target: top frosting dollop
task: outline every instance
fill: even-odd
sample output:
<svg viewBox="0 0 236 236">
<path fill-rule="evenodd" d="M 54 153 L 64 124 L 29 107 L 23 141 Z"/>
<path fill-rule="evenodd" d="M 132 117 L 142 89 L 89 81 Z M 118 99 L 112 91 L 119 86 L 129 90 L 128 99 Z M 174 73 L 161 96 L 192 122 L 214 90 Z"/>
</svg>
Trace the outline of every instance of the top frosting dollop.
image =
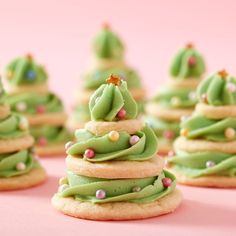
<svg viewBox="0 0 236 236">
<path fill-rule="evenodd" d="M 135 101 L 128 90 L 126 82 L 122 80 L 118 77 L 111 75 L 107 80 L 107 84 L 101 85 L 90 98 L 89 107 L 91 116 L 91 120 L 96 121 L 112 121 L 128 119 L 132 119 L 136 118 L 138 110 L 137 105 Z"/>
<path fill-rule="evenodd" d="M 31 55 L 27 55 L 23 57 L 19 57 L 10 62 L 6 67 L 5 71 L 7 79 L 9 80 L 10 84 L 15 85 L 32 85 L 45 83 L 47 79 L 47 74 L 44 68 L 40 65 L 36 63 L 33 59 Z"/>
<path fill-rule="evenodd" d="M 201 54 L 194 48 L 192 44 L 187 44 L 185 48 L 181 49 L 173 59 L 170 68 L 170 73 L 174 79 L 199 78 L 205 71 L 205 65 L 204 60 Z"/>
<path fill-rule="evenodd" d="M 100 32 L 95 36 L 93 43 L 93 49 L 95 54 L 97 58 L 106 59 L 114 59 L 119 60 L 123 58 L 124 51 L 124 47 L 122 42 L 118 36 L 113 32 L 111 31 L 109 26 L 108 25 L 104 25 Z"/>
<path fill-rule="evenodd" d="M 206 79 L 201 82 L 198 87 L 197 92 L 198 99 L 202 102 L 215 106 L 226 105 L 232 105 L 236 104 L 236 79 L 232 76 L 228 74 L 225 70 L 222 70 L 210 76 Z"/>
</svg>

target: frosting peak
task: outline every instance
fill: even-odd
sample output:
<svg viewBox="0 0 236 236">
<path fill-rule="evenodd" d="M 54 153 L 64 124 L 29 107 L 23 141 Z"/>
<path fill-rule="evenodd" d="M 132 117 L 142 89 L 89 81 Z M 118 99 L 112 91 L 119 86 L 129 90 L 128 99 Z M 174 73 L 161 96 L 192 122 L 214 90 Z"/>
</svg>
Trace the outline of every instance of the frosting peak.
<svg viewBox="0 0 236 236">
<path fill-rule="evenodd" d="M 188 43 L 185 48 L 181 49 L 173 59 L 173 60 L 170 67 L 170 74 L 175 78 L 181 79 L 192 78 L 199 78 L 205 71 L 205 65 L 204 60 L 201 54 L 194 48 L 193 44 Z"/>
<path fill-rule="evenodd" d="M 12 85 L 28 85 L 41 84 L 46 82 L 47 78 L 47 74 L 44 68 L 40 65 L 35 62 L 31 54 L 28 54 L 23 57 L 16 58 L 7 65 L 5 70 L 6 72 L 6 76 L 9 81 Z"/>
<path fill-rule="evenodd" d="M 199 101 L 215 106 L 224 105 L 235 105 L 236 103 L 236 79 L 232 76 L 228 74 L 225 70 L 216 73 L 210 76 L 204 80 L 200 83 L 197 90 L 197 94 Z"/>
<path fill-rule="evenodd" d="M 123 44 L 119 37 L 113 32 L 111 30 L 108 24 L 104 24 L 104 25 L 101 30 L 96 36 L 93 43 L 93 49 L 96 56 L 97 57 L 103 59 L 117 59 L 119 60 L 123 58 L 124 48 Z"/>
<path fill-rule="evenodd" d="M 123 119 L 132 119 L 136 118 L 138 110 L 137 105 L 127 88 L 127 83 L 116 76 L 112 75 L 107 80 L 108 84 L 104 84 L 100 86 L 90 98 L 89 107 L 91 115 L 91 119 L 95 121 L 101 120 L 106 121 L 113 121 Z"/>
</svg>

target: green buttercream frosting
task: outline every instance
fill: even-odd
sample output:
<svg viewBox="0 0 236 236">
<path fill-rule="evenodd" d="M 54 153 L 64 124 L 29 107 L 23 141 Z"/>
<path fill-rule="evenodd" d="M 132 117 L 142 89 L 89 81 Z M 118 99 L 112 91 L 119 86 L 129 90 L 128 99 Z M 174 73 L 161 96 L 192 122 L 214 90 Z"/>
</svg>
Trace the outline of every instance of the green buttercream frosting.
<svg viewBox="0 0 236 236">
<path fill-rule="evenodd" d="M 106 84 L 101 85 L 90 98 L 89 107 L 91 115 L 91 119 L 95 121 L 111 121 L 118 120 L 116 117 L 118 112 L 122 109 L 125 109 L 126 113 L 125 119 L 132 119 L 136 118 L 138 110 L 137 105 L 127 88 L 127 83 L 122 80 L 119 86 L 112 83 Z"/>
<path fill-rule="evenodd" d="M 66 142 L 66 141 L 70 140 L 71 136 L 71 135 L 67 129 L 65 127 L 61 126 L 54 126 L 44 125 L 42 126 L 35 126 L 30 128 L 31 133 L 37 141 L 41 138 L 43 137 L 47 139 L 48 144 L 53 144 Z"/>
<path fill-rule="evenodd" d="M 120 39 L 115 33 L 110 30 L 110 28 L 105 26 L 101 30 L 95 37 L 93 41 L 93 46 L 94 54 L 95 54 L 97 58 L 106 59 L 118 59 L 118 60 L 122 59 L 124 51 L 124 47 L 123 44 Z"/>
<path fill-rule="evenodd" d="M 185 48 L 181 49 L 173 59 L 170 68 L 170 73 L 174 79 L 200 78 L 201 76 L 205 71 L 205 65 L 204 60 L 201 54 L 191 45 L 187 45 Z"/>
<path fill-rule="evenodd" d="M 33 160 L 32 154 L 30 150 L 23 150 L 16 152 L 12 153 L 0 154 L 0 177 L 11 177 L 28 173 L 31 169 L 38 166 L 39 164 Z M 16 167 L 19 162 L 20 164 L 20 162 L 25 164 L 25 169 L 23 170 L 17 170 Z"/>
<path fill-rule="evenodd" d="M 4 104 L 6 99 L 6 95 L 5 91 L 3 87 L 1 77 L 0 79 L 0 105 Z"/>
<path fill-rule="evenodd" d="M 39 106 L 43 106 L 44 110 L 44 112 L 63 112 L 64 109 L 61 101 L 55 94 L 51 93 L 44 94 L 40 94 L 32 92 L 24 92 L 26 93 L 13 94 L 8 96 L 7 101 L 7 102 L 11 107 L 13 111 L 22 112 L 26 114 L 36 114 L 37 112 L 37 107 Z M 22 104 L 23 102 L 25 109 L 23 110 L 19 110 L 19 104 Z"/>
<path fill-rule="evenodd" d="M 228 75 L 225 71 L 221 71 L 219 72 L 214 74 L 210 76 L 201 82 L 198 87 L 197 92 L 198 97 L 200 101 L 202 100 L 202 96 L 205 95 L 207 100 L 207 104 L 215 106 L 230 105 L 235 105 L 236 103 L 236 81 L 234 77 L 230 75 Z"/>
<path fill-rule="evenodd" d="M 44 68 L 40 65 L 35 62 L 33 58 L 29 55 L 28 55 L 24 57 L 20 57 L 15 59 L 8 64 L 5 69 L 6 76 L 10 83 L 10 84 L 15 85 L 32 85 L 45 83 L 47 79 L 47 74 Z"/>
<path fill-rule="evenodd" d="M 194 115 L 190 117 L 181 124 L 181 128 L 185 128 L 188 130 L 187 137 L 189 139 L 203 139 L 216 142 L 231 141 L 236 139 L 236 137 L 235 137 L 231 139 L 227 139 L 224 134 L 226 129 L 230 127 L 231 128 L 233 128 L 236 132 L 236 118 L 231 118 L 231 117 L 219 120 L 211 119 L 205 117 L 201 115 L 195 114 Z"/>
<path fill-rule="evenodd" d="M 111 141 L 108 134 L 101 136 L 96 136 L 84 129 L 77 130 L 75 134 L 76 138 L 76 143 L 71 146 L 67 151 L 68 154 L 75 156 L 82 157 L 86 149 L 91 148 L 95 151 L 96 154 L 94 158 L 91 159 L 84 157 L 87 161 L 94 162 L 99 162 L 111 160 L 121 160 L 138 161 L 142 161 L 147 160 L 153 157 L 157 151 L 157 140 L 151 128 L 146 126 L 141 130 L 135 134 L 141 139 L 135 145 L 131 146 L 129 142 L 131 135 L 126 132 L 119 132 L 119 139 L 115 142 Z"/>
<path fill-rule="evenodd" d="M 193 90 L 186 88 L 180 88 L 168 87 L 166 86 L 159 90 L 158 94 L 153 98 L 153 101 L 156 102 L 164 107 L 173 108 L 193 108 L 195 105 L 197 101 L 197 97 L 194 90 Z"/>
<path fill-rule="evenodd" d="M 143 203 L 155 201 L 169 194 L 175 189 L 176 185 L 176 179 L 170 172 L 164 171 L 158 176 L 150 177 L 139 179 L 116 179 L 112 180 L 95 178 L 76 175 L 74 173 L 67 171 L 67 178 L 69 183 L 69 187 L 59 194 L 62 197 L 73 197 L 77 200 L 81 201 L 85 201 L 100 204 L 98 203 L 119 202 L 130 202 Z M 99 188 L 106 192 L 106 196 L 104 199 L 100 199 L 96 198 L 96 192 Z M 163 186 L 162 179 L 166 177 L 170 178 L 172 181 L 172 185 L 166 188 Z M 140 187 L 140 191 L 136 192 L 133 191 L 133 187 Z"/>
<path fill-rule="evenodd" d="M 169 158 L 169 163 L 174 165 L 173 168 L 187 176 L 192 178 L 196 177 L 213 175 L 232 176 L 236 176 L 236 155 L 217 152 L 199 152 L 189 153 L 177 150 L 176 156 Z M 210 167 L 207 167 L 207 162 L 210 161 L 214 163 L 214 165 Z"/>
</svg>

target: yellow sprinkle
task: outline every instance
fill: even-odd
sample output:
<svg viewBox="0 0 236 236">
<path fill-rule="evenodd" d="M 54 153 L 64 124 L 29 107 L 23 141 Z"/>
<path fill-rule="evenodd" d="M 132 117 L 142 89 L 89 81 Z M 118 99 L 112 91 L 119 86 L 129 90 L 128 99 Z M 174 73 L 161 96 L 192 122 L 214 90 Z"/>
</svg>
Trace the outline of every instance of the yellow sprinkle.
<svg viewBox="0 0 236 236">
<path fill-rule="evenodd" d="M 116 131 L 111 131 L 108 135 L 109 139 L 114 142 L 118 140 L 119 138 L 119 133 Z"/>
</svg>

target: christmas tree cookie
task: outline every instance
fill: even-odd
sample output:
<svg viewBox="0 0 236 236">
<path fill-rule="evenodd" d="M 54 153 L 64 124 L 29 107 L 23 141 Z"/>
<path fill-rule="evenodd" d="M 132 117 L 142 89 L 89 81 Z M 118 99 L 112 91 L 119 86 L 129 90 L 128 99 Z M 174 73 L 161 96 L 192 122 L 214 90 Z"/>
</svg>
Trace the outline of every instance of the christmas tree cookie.
<svg viewBox="0 0 236 236">
<path fill-rule="evenodd" d="M 176 155 L 169 158 L 170 169 L 178 176 L 178 182 L 189 185 L 211 187 L 236 187 L 236 83 L 236 79 L 223 70 L 210 76 L 205 80 L 201 82 L 197 90 L 197 94 L 199 101 L 193 115 L 181 123 L 181 136 L 174 143 Z"/>
<path fill-rule="evenodd" d="M 110 74 L 114 74 L 119 75 L 122 79 L 126 80 L 129 89 L 131 93 L 137 102 L 139 106 L 139 112 L 143 111 L 143 104 L 145 93 L 143 88 L 141 82 L 139 75 L 131 68 L 127 65 L 124 59 L 124 47 L 122 42 L 120 38 L 112 31 L 108 25 L 104 25 L 100 32 L 96 35 L 93 41 L 92 47 L 93 53 L 93 65 L 91 69 L 86 73 L 82 76 L 83 82 L 83 86 L 81 90 L 77 92 L 76 99 L 76 104 L 73 112 L 68 122 L 68 126 L 72 131 L 73 129 L 83 127 L 86 122 L 90 119 L 89 109 L 88 105 L 89 99 L 92 94 L 100 85 L 104 83 L 106 79 Z"/>
<path fill-rule="evenodd" d="M 198 84 L 201 81 L 205 68 L 204 60 L 198 51 L 194 48 L 192 44 L 188 44 L 185 48 L 181 49 L 174 58 L 171 65 L 170 70 L 171 79 L 170 79 L 168 84 L 162 88 L 154 98 L 147 104 L 146 109 L 147 114 L 146 121 L 154 130 L 159 140 L 159 152 L 162 154 L 172 153 L 172 146 L 174 139 L 179 135 L 179 126 L 180 120 L 191 114 L 197 101 L 195 91 Z"/>
<path fill-rule="evenodd" d="M 60 99 L 53 93 L 49 91 L 47 84 L 47 74 L 43 66 L 40 65 L 35 62 L 31 55 L 27 55 L 24 57 L 16 58 L 6 66 L 6 77 L 9 83 L 10 90 L 10 94 L 7 100 L 13 111 L 21 113 L 26 116 L 29 121 L 31 134 L 33 135 L 36 141 L 36 152 L 40 155 L 55 155 L 64 153 L 64 145 L 70 138 L 69 133 L 64 126 L 67 117 L 64 111 L 63 105 Z"/>
<path fill-rule="evenodd" d="M 174 211 L 180 203 L 182 199 L 181 193 L 176 188 L 176 181 L 174 176 L 167 171 L 163 170 L 164 164 L 163 158 L 157 156 L 157 139 L 152 129 L 145 125 L 139 120 L 136 119 L 138 110 L 136 103 L 127 89 L 127 83 L 116 76 L 110 76 L 107 80 L 107 84 L 101 85 L 90 98 L 89 107 L 91 114 L 91 120 L 86 124 L 84 129 L 79 129 L 75 131 L 76 142 L 66 143 L 66 151 L 68 155 L 66 159 L 66 177 L 60 179 L 58 193 L 56 193 L 52 199 L 52 203 L 55 208 L 65 214 L 75 217 L 96 220 L 124 220 L 148 218 L 168 213 Z"/>
<path fill-rule="evenodd" d="M 46 174 L 45 170 L 41 167 L 33 151 L 32 146 L 34 142 L 33 137 L 29 133 L 28 127 L 28 123 L 27 119 L 20 115 L 16 113 L 11 112 L 9 105 L 5 103 L 6 99 L 6 95 L 0 79 L 0 191 L 9 190 L 22 189 L 31 187 L 39 184 L 43 182 L 46 178 Z"/>
</svg>

